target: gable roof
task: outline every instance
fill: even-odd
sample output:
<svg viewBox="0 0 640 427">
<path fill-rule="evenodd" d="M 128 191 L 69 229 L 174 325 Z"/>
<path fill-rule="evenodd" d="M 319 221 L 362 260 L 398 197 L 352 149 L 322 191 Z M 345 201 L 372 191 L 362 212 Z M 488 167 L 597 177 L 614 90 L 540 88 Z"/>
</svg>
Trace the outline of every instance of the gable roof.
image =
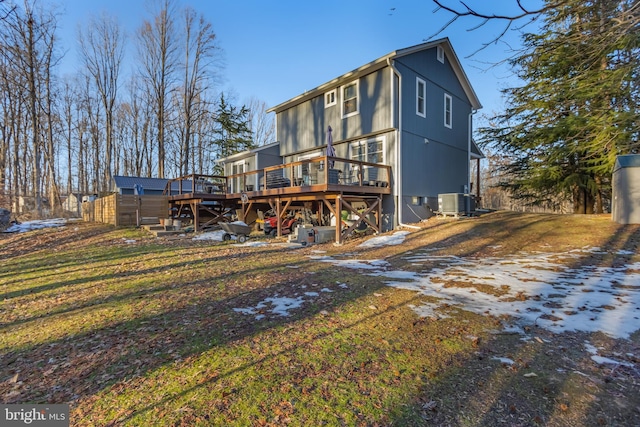
<svg viewBox="0 0 640 427">
<path fill-rule="evenodd" d="M 332 80 L 267 110 L 267 112 L 274 112 L 278 113 L 315 97 L 348 81 L 356 79 L 388 66 L 389 62 L 395 59 L 435 47 L 441 45 L 449 62 L 472 105 L 473 109 L 480 109 L 482 106 L 466 75 L 458 58 L 448 38 L 443 38 L 437 40 L 394 51 L 373 61 Z"/>
</svg>

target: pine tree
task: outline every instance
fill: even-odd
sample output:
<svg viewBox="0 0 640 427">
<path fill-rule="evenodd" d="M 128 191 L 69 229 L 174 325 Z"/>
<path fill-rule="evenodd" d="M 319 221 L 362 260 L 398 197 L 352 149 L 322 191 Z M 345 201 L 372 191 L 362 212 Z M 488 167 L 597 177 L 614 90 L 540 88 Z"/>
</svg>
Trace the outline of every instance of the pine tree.
<svg viewBox="0 0 640 427">
<path fill-rule="evenodd" d="M 609 190 L 611 172 L 617 155 L 639 152 L 640 146 L 638 131 L 640 122 L 638 97 L 640 62 L 640 34 L 636 17 L 639 7 L 637 1 L 587 0 L 568 0 L 560 7 L 549 9 L 544 17 L 544 30 L 539 34 L 526 34 L 523 38 L 525 49 L 510 61 L 525 85 L 503 91 L 509 106 L 505 112 L 493 119 L 494 126 L 481 129 L 482 144 L 492 146 L 510 155 L 513 160 L 502 168 L 502 186 L 511 190 L 514 197 L 535 204 L 547 204 L 563 196 L 572 201 L 575 213 L 601 212 Z"/>
<path fill-rule="evenodd" d="M 234 106 L 227 102 L 223 93 L 221 95 L 215 118 L 216 124 L 215 136 L 212 142 L 214 146 L 218 158 L 224 158 L 236 153 L 255 148 L 251 135 L 248 119 L 249 110 L 244 105 L 240 108 Z M 222 174 L 220 167 L 216 165 L 216 173 Z"/>
</svg>

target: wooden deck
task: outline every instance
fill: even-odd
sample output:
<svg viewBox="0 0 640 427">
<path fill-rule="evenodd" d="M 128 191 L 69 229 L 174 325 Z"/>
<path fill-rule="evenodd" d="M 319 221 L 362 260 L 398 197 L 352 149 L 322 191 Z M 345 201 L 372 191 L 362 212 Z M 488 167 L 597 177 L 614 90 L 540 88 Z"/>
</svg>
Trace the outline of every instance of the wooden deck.
<svg viewBox="0 0 640 427">
<path fill-rule="evenodd" d="M 313 209 L 318 218 L 325 218 L 325 208 L 336 218 L 340 218 L 343 210 L 356 217 L 356 225 L 336 227 L 336 242 L 341 243 L 342 239 L 350 233 L 358 223 L 364 221 L 376 232 L 380 232 L 380 225 L 382 196 L 391 194 L 391 166 L 324 156 L 230 176 L 189 175 L 170 180 L 165 190 L 173 217 L 191 219 L 197 231 L 222 221 L 226 221 L 233 213 L 244 219 L 254 217 L 257 210 L 272 210 L 279 218 L 283 218 L 293 210 Z M 281 235 L 280 222 L 277 235 Z M 356 208 L 353 204 L 360 204 L 360 209 Z"/>
</svg>

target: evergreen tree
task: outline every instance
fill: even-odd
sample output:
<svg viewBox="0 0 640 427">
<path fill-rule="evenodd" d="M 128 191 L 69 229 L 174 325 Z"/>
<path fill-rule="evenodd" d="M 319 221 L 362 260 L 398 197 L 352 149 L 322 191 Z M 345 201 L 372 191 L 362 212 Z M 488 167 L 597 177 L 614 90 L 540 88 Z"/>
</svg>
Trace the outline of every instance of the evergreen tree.
<svg viewBox="0 0 640 427">
<path fill-rule="evenodd" d="M 224 158 L 236 153 L 255 148 L 251 135 L 248 118 L 249 111 L 244 105 L 240 108 L 234 106 L 227 102 L 223 93 L 221 95 L 215 117 L 216 125 L 215 135 L 212 143 L 217 154 L 217 158 Z M 218 174 L 223 173 L 219 165 L 215 169 Z"/>
<path fill-rule="evenodd" d="M 492 146 L 511 156 L 512 161 L 502 167 L 502 186 L 509 189 L 516 198 L 535 204 L 548 204 L 562 196 L 573 201 L 574 213 L 602 212 L 603 200 L 608 194 L 612 169 L 616 155 L 639 152 L 640 148 L 639 136 L 640 122 L 639 108 L 640 34 L 637 17 L 639 8 L 637 0 L 567 0 L 563 5 L 546 10 L 543 29 L 540 34 L 525 34 L 523 38 L 525 49 L 510 62 L 523 82 L 523 86 L 504 90 L 508 105 L 506 111 L 492 120 L 493 126 L 481 129 L 482 144 Z"/>
</svg>

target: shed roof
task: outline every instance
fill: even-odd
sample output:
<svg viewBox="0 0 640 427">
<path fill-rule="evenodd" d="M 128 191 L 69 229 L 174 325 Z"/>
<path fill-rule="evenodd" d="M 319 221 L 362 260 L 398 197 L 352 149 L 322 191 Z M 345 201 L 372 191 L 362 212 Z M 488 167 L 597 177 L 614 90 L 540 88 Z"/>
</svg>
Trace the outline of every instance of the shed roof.
<svg viewBox="0 0 640 427">
<path fill-rule="evenodd" d="M 157 190 L 162 191 L 165 189 L 168 179 L 160 178 L 134 177 L 136 176 L 113 176 L 114 182 L 117 188 L 124 189 L 133 189 L 136 184 L 141 185 L 143 189 L 148 190 Z"/>
<path fill-rule="evenodd" d="M 383 68 L 388 65 L 388 61 L 392 60 L 441 45 L 454 71 L 474 109 L 480 109 L 482 106 L 464 71 L 460 62 L 448 38 L 444 38 L 420 44 L 406 48 L 397 50 L 392 52 L 326 83 L 308 91 L 303 94 L 282 103 L 267 110 L 267 112 L 274 112 L 278 113 L 315 97 L 346 82 L 366 75 Z"/>
<path fill-rule="evenodd" d="M 631 154 L 627 155 L 621 155 L 617 156 L 613 172 L 623 168 L 640 168 L 640 154 Z"/>
<path fill-rule="evenodd" d="M 474 139 L 472 139 L 471 144 L 471 157 L 475 159 L 483 159 L 486 157 L 485 156 L 479 147 Z"/>
</svg>

